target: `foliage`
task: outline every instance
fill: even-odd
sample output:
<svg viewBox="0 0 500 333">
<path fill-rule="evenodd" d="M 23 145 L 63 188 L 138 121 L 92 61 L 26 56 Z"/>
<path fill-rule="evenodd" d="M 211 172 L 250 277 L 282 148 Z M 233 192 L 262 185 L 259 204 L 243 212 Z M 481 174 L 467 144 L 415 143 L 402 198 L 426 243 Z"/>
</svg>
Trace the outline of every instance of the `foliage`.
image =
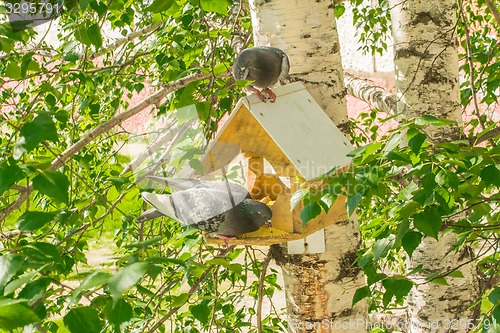
<svg viewBox="0 0 500 333">
<path fill-rule="evenodd" d="M 114 1 L 74 0 L 64 2 L 65 9 L 56 24 L 58 41 L 47 41 L 44 34 L 31 29 L 13 31 L 8 23 L 0 25 L 0 94 L 2 133 L 0 140 L 0 330 L 55 332 L 65 330 L 70 332 L 173 331 L 193 332 L 204 331 L 234 332 L 247 331 L 255 317 L 254 305 L 262 288 L 264 297 L 270 297 L 280 287 L 276 282 L 277 273 L 269 269 L 259 284 L 264 254 L 252 249 L 218 249 L 205 245 L 199 232 L 182 229 L 177 222 L 165 219 L 137 224 L 134 220 L 143 210 L 138 181 L 141 175 L 121 149 L 128 142 L 146 141 L 172 134 L 158 151 L 171 151 L 160 167 L 150 163 L 144 170 L 178 170 L 187 160 L 194 169 L 198 166 L 200 133 L 181 129 L 193 116 L 199 118 L 208 138 L 216 128 L 217 120 L 229 111 L 239 91 L 226 73 L 235 54 L 230 45 L 235 34 L 248 35 L 249 18 L 229 0 Z M 130 133 L 119 124 L 133 113 L 147 108 L 154 114 L 154 121 L 166 123 L 145 134 Z M 276 331 L 285 325 L 275 312 L 263 315 L 265 331 Z M 98 248 L 114 254 L 114 259 L 105 259 L 103 267 L 93 267 L 88 263 L 96 254 Z M 169 89 L 160 97 L 150 98 L 163 89 Z M 158 117 L 164 114 L 172 115 L 165 121 Z"/>
<path fill-rule="evenodd" d="M 373 1 L 369 4 L 368 2 L 361 0 L 349 0 L 349 2 L 352 6 L 353 20 L 353 24 L 357 29 L 357 36 L 361 44 L 360 49 L 365 53 L 378 54 L 382 54 L 387 51 L 388 45 L 388 39 L 391 29 L 390 11 L 388 1 L 384 0 Z"/>
<path fill-rule="evenodd" d="M 222 332 L 256 331 L 251 325 L 260 293 L 270 297 L 278 289 L 277 272 L 270 270 L 261 279 L 263 254 L 253 249 L 215 249 L 203 243 L 200 234 L 165 218 L 154 222 L 138 223 L 134 220 L 143 210 L 135 164 L 119 150 L 125 143 L 164 137 L 169 138 L 153 156 L 153 161 L 169 151 L 169 157 L 160 166 L 152 164 L 145 169 L 180 170 L 187 160 L 193 169 L 199 168 L 200 134 L 195 131 L 168 132 L 173 128 L 180 128 L 196 115 L 201 120 L 206 138 L 215 132 L 217 122 L 233 105 L 239 90 L 226 74 L 234 55 L 231 42 L 249 35 L 250 19 L 239 1 L 223 0 L 156 0 L 145 2 L 129 0 L 68 0 L 57 22 L 57 42 L 48 42 L 43 34 L 31 29 L 13 31 L 7 23 L 0 24 L 0 95 L 2 135 L 0 141 L 0 329 L 16 331 L 75 332 L 164 331 L 194 332 L 216 330 Z M 307 207 L 302 214 L 304 222 L 329 207 L 339 193 L 347 194 L 349 213 L 358 208 L 364 243 L 357 262 L 368 277 L 368 285 L 356 292 L 354 302 L 370 296 L 371 307 L 399 305 L 412 287 L 411 269 L 401 265 L 426 235 L 439 239 L 446 230 L 457 234 L 456 252 L 487 240 L 490 248 L 498 245 L 498 147 L 479 147 L 464 140 L 437 144 L 430 141 L 424 131 L 427 124 L 444 125 L 442 120 L 425 117 L 404 124 L 387 139 L 374 142 L 379 129 L 371 122 L 379 116 L 374 111 L 363 119 L 368 137 L 355 136 L 357 144 L 365 144 L 353 153 L 355 164 L 350 172 L 324 178 L 324 188 L 310 188 L 310 194 L 301 193 Z M 472 29 L 473 25 L 493 21 L 488 11 L 478 12 L 467 4 L 464 19 L 459 28 L 460 36 L 466 36 L 464 27 L 470 26 L 470 46 L 462 39 L 465 51 L 462 74 L 473 79 L 475 90 L 465 81 L 462 86 L 462 103 L 467 106 L 473 97 L 482 94 L 481 103 L 496 104 L 498 49 L 488 29 Z M 360 28 L 364 51 L 381 52 L 387 47 L 385 36 L 390 28 L 386 1 L 378 1 L 378 7 L 362 7 L 361 1 L 353 0 L 355 24 Z M 120 124 L 133 113 L 148 109 L 162 125 L 146 135 L 131 133 Z M 499 288 L 484 289 L 481 305 L 484 315 L 499 319 Z M 477 259 L 482 276 L 494 279 L 498 274 L 498 250 Z M 264 318 L 263 332 L 275 332 L 287 328 L 276 308 Z M 485 114 L 471 120 L 470 137 L 486 132 L 495 125 Z M 108 249 L 115 256 L 100 269 L 87 264 L 98 247 Z M 448 278 L 460 276 L 458 269 L 429 276 L 429 281 L 444 283 Z M 335 16 L 343 15 L 344 6 L 335 6 Z M 176 137 L 176 146 L 169 146 L 171 135 Z M 158 115 L 175 115 L 165 122 Z M 407 148 L 399 145 L 400 139 L 409 141 Z M 386 274 L 385 267 L 392 267 L 394 274 Z M 465 216 L 451 222 L 462 210 Z"/>
<path fill-rule="evenodd" d="M 346 207 L 350 214 L 357 208 L 363 240 L 363 249 L 359 252 L 357 262 L 366 274 L 368 285 L 357 290 L 352 303 L 368 297 L 371 311 L 402 305 L 405 298 L 415 283 L 414 277 L 419 274 L 428 277 L 423 283 L 447 284 L 448 279 L 464 277 L 458 266 L 445 271 L 437 271 L 427 267 L 408 267 L 408 260 L 425 237 L 440 239 L 451 232 L 456 238 L 455 245 L 448 251 L 455 253 L 474 251 L 473 261 L 477 266 L 482 286 L 481 295 L 478 301 L 483 317 L 482 326 L 483 332 L 495 331 L 500 320 L 500 308 L 496 296 L 500 275 L 498 264 L 500 219 L 498 190 L 500 175 L 498 125 L 493 109 L 498 109 L 498 49 L 497 37 L 499 25 L 484 1 L 459 1 L 456 8 L 459 21 L 457 32 L 460 42 L 461 101 L 465 111 L 466 125 L 460 129 L 467 139 L 449 142 L 435 143 L 426 134 L 426 126 L 446 126 L 450 123 L 446 120 L 423 117 L 408 121 L 386 136 L 380 135 L 379 126 L 385 117 L 375 110 L 360 115 L 357 120 L 352 120 L 352 137 L 359 148 L 352 153 L 354 159 L 352 169 L 340 174 L 335 170 L 323 180 L 322 184 L 301 192 L 306 205 L 302 217 L 304 223 L 318 214 L 318 209 L 328 210 L 339 194 L 347 195 Z M 354 19 L 364 51 L 374 54 L 385 48 L 372 41 L 386 40 L 375 33 L 387 34 L 390 19 L 386 1 L 367 3 L 352 0 Z"/>
<path fill-rule="evenodd" d="M 499 253 L 500 212 L 498 203 L 500 199 L 500 150 L 498 146 L 492 147 L 473 146 L 466 140 L 436 143 L 431 140 L 426 133 L 426 126 L 450 126 L 450 121 L 424 116 L 403 124 L 384 139 L 361 146 L 352 152 L 353 164 L 352 169 L 342 173 L 333 172 L 324 178 L 321 185 L 310 188 L 304 199 L 307 207 L 318 205 L 327 211 L 338 195 L 345 195 L 347 210 L 351 214 L 357 209 L 364 245 L 358 256 L 357 263 L 366 275 L 368 284 L 356 292 L 353 303 L 369 296 L 372 311 L 380 307 L 400 306 L 415 282 L 413 278 L 417 273 L 426 275 L 426 283 L 447 284 L 447 279 L 464 277 L 458 266 L 445 271 L 436 270 L 429 267 L 410 267 L 405 265 L 405 258 L 410 258 L 425 236 L 440 240 L 443 235 L 453 231 L 457 240 L 449 251 L 458 253 L 474 251 L 473 261 L 477 264 L 484 281 L 496 281 L 500 278 Z M 488 295 L 497 291 L 491 285 L 484 287 L 482 302 L 491 304 L 485 313 L 492 316 L 498 321 L 499 307 L 496 296 L 493 302 L 488 300 Z"/>
<path fill-rule="evenodd" d="M 460 56 L 461 58 L 461 71 L 464 75 L 465 79 L 461 87 L 462 92 L 461 96 L 463 105 L 468 105 L 474 102 L 474 97 L 479 102 L 487 105 L 491 105 L 496 103 L 498 99 L 498 91 L 500 84 L 499 68 L 500 64 L 499 60 L 500 52 L 497 40 L 498 31 L 500 23 L 495 21 L 490 11 L 486 6 L 484 1 L 472 2 L 468 1 L 464 1 L 459 12 L 458 31 L 463 52 Z M 481 119 L 476 119 L 476 121 L 486 121 L 486 115 L 482 115 Z"/>
</svg>

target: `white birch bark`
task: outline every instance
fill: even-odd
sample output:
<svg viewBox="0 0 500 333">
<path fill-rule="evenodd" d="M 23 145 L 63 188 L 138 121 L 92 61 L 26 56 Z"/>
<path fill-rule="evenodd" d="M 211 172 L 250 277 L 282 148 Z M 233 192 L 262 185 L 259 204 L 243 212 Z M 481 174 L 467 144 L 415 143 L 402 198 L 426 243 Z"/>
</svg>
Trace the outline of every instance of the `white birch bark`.
<svg viewBox="0 0 500 333">
<path fill-rule="evenodd" d="M 355 290 L 364 285 L 364 278 L 361 271 L 353 264 L 359 245 L 360 238 L 356 220 L 348 220 L 325 228 L 326 253 L 314 255 L 287 255 L 285 246 L 274 246 L 272 255 L 282 269 L 285 283 L 289 321 L 289 331 L 294 332 L 366 332 L 366 305 L 361 301 L 354 308 L 350 307 Z M 339 128 L 347 129 L 347 113 L 340 52 L 332 1 L 326 0 L 250 0 L 255 45 L 268 45 L 282 49 L 289 55 L 291 67 L 290 74 L 292 80 L 302 81 L 315 99 Z"/>
<path fill-rule="evenodd" d="M 456 26 L 456 12 L 454 0 L 389 0 L 393 29 L 392 29 L 396 78 L 396 86 L 398 102 L 398 111 L 408 118 L 426 114 L 461 122 L 457 43 L 455 30 Z M 434 131 L 433 136 L 436 140 L 449 140 L 455 129 L 444 127 Z"/>
<path fill-rule="evenodd" d="M 460 107 L 457 44 L 455 32 L 456 24 L 456 15 L 455 0 L 389 0 L 393 27 L 396 80 L 396 87 L 398 100 L 397 111 L 408 118 L 427 114 L 456 121 L 461 123 L 461 111 Z M 472 311 L 467 308 L 472 305 L 476 291 L 475 270 L 473 264 L 466 264 L 460 268 L 465 278 L 448 278 L 449 286 L 425 283 L 424 278 L 431 273 L 441 270 L 446 271 L 470 260 L 470 249 L 465 249 L 460 253 L 447 253 L 454 240 L 454 235 L 448 234 L 437 241 L 427 236 L 414 253 L 410 263 L 412 268 L 422 264 L 425 270 L 413 278 L 420 285 L 413 289 L 408 298 L 408 312 L 409 332 L 466 332 L 470 330 L 469 324 L 473 317 Z M 430 135 L 435 141 L 449 140 L 456 137 L 458 129 L 449 127 L 430 128 Z"/>
<path fill-rule="evenodd" d="M 256 45 L 270 45 L 284 50 L 290 58 L 290 77 L 294 80 L 302 81 L 315 99 L 339 128 L 347 123 L 347 116 L 343 72 L 340 55 L 340 47 L 333 8 L 334 1 L 328 0 L 296 0 L 292 1 L 278 0 L 249 0 L 254 34 L 254 41 Z"/>
</svg>

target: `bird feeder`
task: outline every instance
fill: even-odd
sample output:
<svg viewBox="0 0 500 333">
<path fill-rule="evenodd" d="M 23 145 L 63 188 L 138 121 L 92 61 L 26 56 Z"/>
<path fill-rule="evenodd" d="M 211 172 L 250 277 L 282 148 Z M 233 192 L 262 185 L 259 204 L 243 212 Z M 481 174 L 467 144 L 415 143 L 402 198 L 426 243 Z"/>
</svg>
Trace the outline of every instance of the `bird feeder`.
<svg viewBox="0 0 500 333">
<path fill-rule="evenodd" d="M 246 160 L 246 187 L 254 200 L 261 200 L 269 205 L 273 214 L 271 228 L 264 226 L 256 232 L 242 235 L 235 239 L 228 241 L 229 245 L 269 245 L 293 241 L 289 247 L 295 247 L 297 253 L 312 252 L 323 252 L 324 242 L 320 242 L 325 226 L 348 219 L 345 207 L 345 197 L 340 195 L 327 214 L 323 213 L 302 227 L 300 213 L 303 207 L 300 203 L 291 210 L 290 199 L 296 190 L 311 183 L 335 167 L 343 168 L 351 164 L 351 160 L 346 154 L 354 148 L 307 91 L 303 84 L 297 82 L 273 89 L 277 96 L 276 103 L 264 103 L 257 96 L 253 95 L 242 98 L 209 146 L 202 160 L 205 172 L 211 173 L 224 168 L 239 155 L 243 154 Z M 205 235 L 207 242 L 221 244 L 222 240 Z M 265 160 L 275 169 L 273 173 L 266 172 Z"/>
</svg>

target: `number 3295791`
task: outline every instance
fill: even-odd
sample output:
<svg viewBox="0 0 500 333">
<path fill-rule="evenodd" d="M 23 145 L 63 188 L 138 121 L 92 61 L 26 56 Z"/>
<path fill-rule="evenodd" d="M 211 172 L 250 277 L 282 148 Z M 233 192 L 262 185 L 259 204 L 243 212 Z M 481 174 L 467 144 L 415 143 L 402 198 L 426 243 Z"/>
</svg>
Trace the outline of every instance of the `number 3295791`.
<svg viewBox="0 0 500 333">
<path fill-rule="evenodd" d="M 49 2 L 18 2 L 14 3 L 5 3 L 5 7 L 7 14 L 16 14 L 24 16 L 36 16 L 38 15 L 49 16 L 57 15 L 61 9 L 59 3 L 53 4 Z"/>
</svg>

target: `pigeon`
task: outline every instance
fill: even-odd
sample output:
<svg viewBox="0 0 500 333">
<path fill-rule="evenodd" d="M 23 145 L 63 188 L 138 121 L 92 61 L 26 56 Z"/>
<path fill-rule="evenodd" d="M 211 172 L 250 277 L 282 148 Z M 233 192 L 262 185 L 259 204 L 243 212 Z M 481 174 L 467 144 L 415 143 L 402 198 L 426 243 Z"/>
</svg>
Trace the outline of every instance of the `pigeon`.
<svg viewBox="0 0 500 333">
<path fill-rule="evenodd" d="M 272 214 L 271 209 L 265 204 L 251 199 L 249 192 L 242 186 L 225 181 L 213 181 L 179 178 L 147 177 L 151 179 L 160 182 L 172 190 L 172 194 L 158 194 L 146 192 L 142 192 L 143 199 L 155 208 L 144 212 L 137 220 L 142 221 L 166 215 L 184 224 L 202 230 L 214 235 L 223 240 L 227 247 L 227 240 L 242 234 L 255 231 L 265 224 L 269 225 Z"/>
<path fill-rule="evenodd" d="M 238 56 L 233 67 L 233 75 L 236 80 L 250 80 L 254 82 L 246 88 L 247 92 L 254 92 L 264 102 L 266 102 L 266 96 L 261 92 L 266 92 L 271 102 L 275 102 L 276 98 L 275 94 L 270 88 L 278 82 L 278 80 L 285 78 L 288 74 L 289 70 L 289 60 L 287 55 L 281 50 L 277 48 L 264 46 L 259 46 L 243 50 Z M 263 89 L 261 91 L 257 88 Z"/>
</svg>

